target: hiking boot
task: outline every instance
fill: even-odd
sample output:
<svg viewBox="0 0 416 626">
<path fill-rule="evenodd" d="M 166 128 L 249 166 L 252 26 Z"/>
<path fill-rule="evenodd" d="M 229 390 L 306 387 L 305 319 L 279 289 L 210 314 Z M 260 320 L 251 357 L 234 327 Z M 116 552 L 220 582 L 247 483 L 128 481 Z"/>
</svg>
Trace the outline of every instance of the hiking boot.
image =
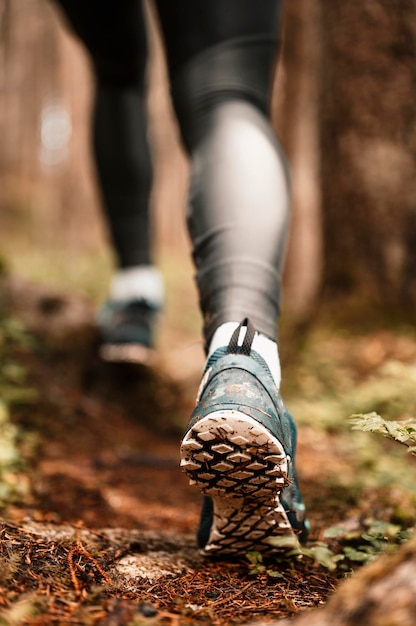
<svg viewBox="0 0 416 626">
<path fill-rule="evenodd" d="M 154 329 L 159 309 L 142 298 L 125 302 L 110 300 L 98 311 L 97 321 L 101 337 L 100 355 L 104 360 L 112 362 L 149 363 L 154 357 Z"/>
<path fill-rule="evenodd" d="M 255 331 L 250 321 L 245 319 L 235 331 L 228 346 L 216 350 L 208 360 L 198 393 L 197 402 L 181 445 L 181 467 L 195 486 L 205 495 L 198 534 L 198 544 L 206 555 L 243 555 L 249 551 L 272 552 L 271 539 L 283 537 L 293 546 L 306 538 L 309 526 L 305 518 L 305 509 L 298 487 L 295 470 L 296 427 L 293 420 L 283 403 L 266 362 L 252 347 Z M 240 332 L 244 326 L 246 330 L 242 346 L 238 345 Z"/>
</svg>

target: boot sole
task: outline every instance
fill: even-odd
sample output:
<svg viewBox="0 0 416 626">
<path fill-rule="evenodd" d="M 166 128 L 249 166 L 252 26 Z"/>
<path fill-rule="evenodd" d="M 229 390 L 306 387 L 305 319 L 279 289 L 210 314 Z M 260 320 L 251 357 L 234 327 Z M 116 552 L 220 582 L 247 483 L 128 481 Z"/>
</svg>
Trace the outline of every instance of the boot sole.
<svg viewBox="0 0 416 626">
<path fill-rule="evenodd" d="M 269 539 L 283 536 L 293 539 L 292 547 L 297 545 L 297 539 L 286 513 L 279 499 L 280 492 L 288 483 L 288 459 L 281 443 L 261 424 L 245 414 L 235 410 L 220 410 L 207 415 L 195 424 L 184 437 L 181 447 L 181 468 L 187 474 L 191 485 L 195 485 L 206 495 L 212 498 L 214 511 L 211 532 L 203 553 L 207 555 L 240 555 L 252 551 L 266 553 L 274 551 Z"/>
</svg>

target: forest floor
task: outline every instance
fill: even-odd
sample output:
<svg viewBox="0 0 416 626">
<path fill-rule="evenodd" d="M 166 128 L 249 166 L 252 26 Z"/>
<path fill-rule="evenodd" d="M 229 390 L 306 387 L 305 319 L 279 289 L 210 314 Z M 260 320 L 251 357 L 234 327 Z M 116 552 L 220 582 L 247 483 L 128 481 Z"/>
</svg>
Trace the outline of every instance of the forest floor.
<svg viewBox="0 0 416 626">
<path fill-rule="evenodd" d="M 375 329 L 353 334 L 316 327 L 303 342 L 292 337 L 282 349 L 285 401 L 297 418 L 299 437 L 297 462 L 301 486 L 312 526 L 308 552 L 300 556 L 263 562 L 256 553 L 237 561 L 208 560 L 199 555 L 195 542 L 201 495 L 190 487 L 178 467 L 178 443 L 193 405 L 202 362 L 202 350 L 192 337 L 180 340 L 190 348 L 163 357 L 151 369 L 109 366 L 98 359 L 92 306 L 75 296 L 67 296 L 17 280 L 4 280 L 0 292 L 0 505 L 0 624 L 76 624 L 113 626 L 147 624 L 240 624 L 254 619 L 278 620 L 324 604 L 345 577 L 383 551 L 390 551 L 409 536 L 416 517 L 416 465 L 400 446 L 379 436 L 353 430 L 348 419 L 351 414 L 375 411 L 392 418 L 416 416 L 416 334 L 410 329 Z"/>
</svg>

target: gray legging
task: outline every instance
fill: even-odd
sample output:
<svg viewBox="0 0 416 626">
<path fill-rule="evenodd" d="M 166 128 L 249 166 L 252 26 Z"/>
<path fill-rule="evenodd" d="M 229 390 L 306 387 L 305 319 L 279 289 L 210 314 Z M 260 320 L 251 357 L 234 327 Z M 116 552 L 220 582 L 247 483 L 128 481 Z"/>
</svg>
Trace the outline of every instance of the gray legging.
<svg viewBox="0 0 416 626">
<path fill-rule="evenodd" d="M 193 247 L 206 341 L 221 323 L 250 317 L 258 330 L 275 338 L 280 296 L 280 278 L 289 211 L 288 177 L 284 157 L 268 120 L 269 100 L 277 49 L 281 0 L 156 0 L 167 56 L 173 101 L 184 143 L 191 160 L 188 224 Z M 89 51 L 97 83 L 94 117 L 94 149 L 105 209 L 113 241 L 121 267 L 150 263 L 149 198 L 152 182 L 152 170 L 147 138 L 147 118 L 145 106 L 145 71 L 147 59 L 146 33 L 140 0 L 58 0 L 70 23 Z"/>
</svg>

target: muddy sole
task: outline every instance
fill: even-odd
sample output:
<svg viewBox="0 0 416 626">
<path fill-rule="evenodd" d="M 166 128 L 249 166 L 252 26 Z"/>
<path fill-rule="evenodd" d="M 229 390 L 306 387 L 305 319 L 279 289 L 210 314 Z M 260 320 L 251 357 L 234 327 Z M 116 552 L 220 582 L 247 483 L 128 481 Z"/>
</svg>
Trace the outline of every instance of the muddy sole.
<svg viewBox="0 0 416 626">
<path fill-rule="evenodd" d="M 203 552 L 208 555 L 244 555 L 247 551 L 271 552 L 273 548 L 270 543 L 271 538 L 287 536 L 296 541 L 296 536 L 278 496 L 288 481 L 288 459 L 281 443 L 261 424 L 252 418 L 236 410 L 221 410 L 210 414 L 196 423 L 184 437 L 181 447 L 181 469 L 189 476 L 190 484 L 196 486 L 206 495 L 212 498 L 214 511 L 210 535 Z"/>
</svg>

